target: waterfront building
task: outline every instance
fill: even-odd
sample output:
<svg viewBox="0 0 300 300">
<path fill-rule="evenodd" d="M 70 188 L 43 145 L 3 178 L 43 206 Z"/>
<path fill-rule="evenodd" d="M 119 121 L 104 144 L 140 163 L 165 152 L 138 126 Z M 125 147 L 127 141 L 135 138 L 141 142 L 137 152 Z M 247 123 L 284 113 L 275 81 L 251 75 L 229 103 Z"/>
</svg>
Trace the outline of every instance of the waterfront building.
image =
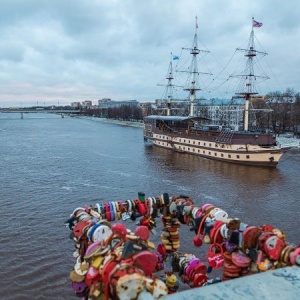
<svg viewBox="0 0 300 300">
<path fill-rule="evenodd" d="M 127 106 L 138 106 L 139 102 L 136 100 L 130 100 L 114 101 L 108 98 L 105 99 L 99 100 L 98 99 L 98 103 L 99 109 L 118 108 L 116 107 Z"/>
</svg>

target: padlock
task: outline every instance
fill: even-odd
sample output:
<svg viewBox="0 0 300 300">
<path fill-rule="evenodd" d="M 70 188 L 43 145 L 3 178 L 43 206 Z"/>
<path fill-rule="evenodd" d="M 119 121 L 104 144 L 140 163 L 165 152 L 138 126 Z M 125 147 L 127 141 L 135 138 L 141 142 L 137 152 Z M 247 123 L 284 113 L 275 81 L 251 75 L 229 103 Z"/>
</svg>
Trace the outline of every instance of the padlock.
<svg viewBox="0 0 300 300">
<path fill-rule="evenodd" d="M 198 247 L 202 246 L 202 236 L 198 235 L 195 237 L 194 236 L 193 243 L 194 241 L 194 246 Z"/>
<path fill-rule="evenodd" d="M 147 247 L 144 245 L 143 244 L 132 241 L 125 241 L 123 245 L 123 247 L 124 247 L 122 252 L 121 259 L 124 260 L 130 258 L 137 253 L 144 250 L 147 250 Z"/>
<path fill-rule="evenodd" d="M 85 282 L 72 282 L 72 287 L 78 297 L 83 297 L 85 294 L 86 289 L 87 291 L 87 284 L 86 286 Z"/>
<path fill-rule="evenodd" d="M 199 273 L 194 276 L 193 283 L 193 285 L 196 289 L 196 287 L 200 287 L 206 284 L 208 279 L 208 277 L 204 274 Z"/>
<path fill-rule="evenodd" d="M 279 239 L 277 235 L 273 235 L 275 236 L 271 236 L 265 241 L 264 246 L 264 250 L 267 255 L 273 260 L 278 260 L 281 252 L 286 245 L 285 241 L 281 239 Z"/>
<path fill-rule="evenodd" d="M 207 261 L 212 268 L 216 269 L 222 267 L 224 263 L 223 250 L 222 246 L 219 244 L 211 244 L 209 248 L 209 251 L 207 255 Z M 217 252 L 218 251 L 220 252 Z"/>
<path fill-rule="evenodd" d="M 207 270 L 207 268 L 205 264 L 201 261 L 195 266 L 194 270 L 195 272 L 195 274 L 200 274 L 198 273 L 205 274 L 206 274 Z"/>
<path fill-rule="evenodd" d="M 147 290 L 151 293 L 154 299 L 158 299 L 163 298 L 168 294 L 168 289 L 165 283 L 161 280 L 157 278 L 152 279 L 150 278 L 145 278 L 145 286 Z"/>
<path fill-rule="evenodd" d="M 113 295 L 117 296 L 117 299 L 121 300 L 136 299 L 140 293 L 144 290 L 145 281 L 143 275 L 136 273 L 132 273 L 134 274 L 128 274 L 124 275 L 118 279 L 115 289 L 116 293 Z"/>
<path fill-rule="evenodd" d="M 232 263 L 235 264 L 235 265 L 243 268 L 243 267 L 247 267 L 249 266 L 251 262 L 251 258 L 248 257 L 248 256 L 241 252 L 233 252 L 232 255 Z"/>
<path fill-rule="evenodd" d="M 142 251 L 136 254 L 132 257 L 134 265 L 144 271 L 145 275 L 151 275 L 154 271 L 158 261 L 157 255 L 147 250 L 143 251 Z"/>
<path fill-rule="evenodd" d="M 144 241 L 148 240 L 150 236 L 150 232 L 149 231 L 148 226 L 142 225 L 141 226 L 137 226 L 135 230 L 135 234 L 138 236 Z"/>
</svg>

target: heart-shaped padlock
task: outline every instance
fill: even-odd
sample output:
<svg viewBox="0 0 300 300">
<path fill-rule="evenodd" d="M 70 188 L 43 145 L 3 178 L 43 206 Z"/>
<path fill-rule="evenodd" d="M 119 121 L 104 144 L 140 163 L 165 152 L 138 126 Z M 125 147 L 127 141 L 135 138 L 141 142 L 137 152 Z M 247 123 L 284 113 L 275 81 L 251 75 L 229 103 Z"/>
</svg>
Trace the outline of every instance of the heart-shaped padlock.
<svg viewBox="0 0 300 300">
<path fill-rule="evenodd" d="M 211 244 L 209 248 L 209 251 L 207 255 L 207 261 L 212 268 L 216 269 L 222 267 L 224 263 L 223 250 L 222 246 L 221 245 L 216 243 L 217 244 Z"/>
</svg>

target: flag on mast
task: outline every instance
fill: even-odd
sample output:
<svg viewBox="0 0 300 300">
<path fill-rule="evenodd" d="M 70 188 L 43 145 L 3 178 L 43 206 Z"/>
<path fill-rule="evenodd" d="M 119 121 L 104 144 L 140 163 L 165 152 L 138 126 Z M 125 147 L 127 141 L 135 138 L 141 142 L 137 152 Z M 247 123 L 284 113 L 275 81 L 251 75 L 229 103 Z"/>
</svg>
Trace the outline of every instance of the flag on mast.
<svg viewBox="0 0 300 300">
<path fill-rule="evenodd" d="M 264 25 L 262 24 L 264 23 L 258 22 L 253 19 L 253 27 L 258 28 L 259 28 Z"/>
</svg>

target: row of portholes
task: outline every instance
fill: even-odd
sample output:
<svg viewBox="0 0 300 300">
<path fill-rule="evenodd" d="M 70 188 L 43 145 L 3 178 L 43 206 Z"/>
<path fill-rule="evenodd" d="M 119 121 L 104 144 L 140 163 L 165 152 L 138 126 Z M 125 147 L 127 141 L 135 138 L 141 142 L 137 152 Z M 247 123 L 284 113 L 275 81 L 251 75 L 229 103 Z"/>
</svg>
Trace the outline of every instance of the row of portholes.
<svg viewBox="0 0 300 300">
<path fill-rule="evenodd" d="M 159 136 L 159 138 L 165 139 L 167 140 L 171 139 L 171 138 L 163 136 Z M 212 144 L 210 143 L 207 145 L 210 147 L 212 147 Z M 203 142 L 203 146 L 206 146 L 206 142 Z M 186 143 L 186 141 L 187 140 L 183 139 L 183 143 Z M 201 142 L 198 142 L 198 146 L 202 145 L 201 144 Z M 195 143 L 197 142 L 193 141 L 193 145 L 197 144 Z M 218 146 L 218 144 L 215 144 L 216 149 Z M 189 139 L 188 141 L 189 145 L 191 143 Z M 222 148 L 225 146 L 223 145 L 220 147 Z M 179 142 L 181 142 L 181 139 L 179 139 Z"/>
<path fill-rule="evenodd" d="M 228 154 L 227 158 L 233 158 L 231 154 Z M 217 157 L 218 155 L 218 153 L 216 152 L 214 152 L 214 156 Z M 163 146 L 166 144 L 158 142 L 158 144 Z M 201 150 L 199 148 L 197 152 L 197 153 L 201 154 Z M 202 150 L 202 154 L 206 154 L 206 150 Z M 224 154 L 222 153 L 221 152 L 220 157 L 224 158 Z M 236 155 L 236 159 L 240 159 L 240 155 Z M 246 155 L 246 159 L 250 159 L 250 155 Z M 208 155 L 210 155 L 211 157 L 212 154 L 209 150 Z M 193 148 L 193 152 L 196 152 L 195 149 L 196 148 Z M 187 151 L 190 151 L 190 149 L 188 146 Z M 182 150 L 185 150 L 185 147 L 182 147 Z M 181 147 L 180 148 L 181 150 Z"/>
</svg>

